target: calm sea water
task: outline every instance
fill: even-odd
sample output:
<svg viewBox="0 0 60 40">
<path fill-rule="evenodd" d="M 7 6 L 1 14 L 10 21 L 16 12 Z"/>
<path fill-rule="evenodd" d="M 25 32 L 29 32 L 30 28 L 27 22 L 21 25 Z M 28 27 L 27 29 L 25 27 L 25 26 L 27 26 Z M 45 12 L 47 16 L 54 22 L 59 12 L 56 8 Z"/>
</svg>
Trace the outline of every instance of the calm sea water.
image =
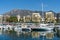
<svg viewBox="0 0 60 40">
<path fill-rule="evenodd" d="M 4 32 L 0 32 L 0 40 L 60 40 L 60 37 L 59 37 L 54 34 L 53 33 L 54 37 L 53 35 L 52 39 L 47 38 L 46 36 L 43 36 L 42 37 L 41 32 L 26 32 L 14 33 Z"/>
</svg>

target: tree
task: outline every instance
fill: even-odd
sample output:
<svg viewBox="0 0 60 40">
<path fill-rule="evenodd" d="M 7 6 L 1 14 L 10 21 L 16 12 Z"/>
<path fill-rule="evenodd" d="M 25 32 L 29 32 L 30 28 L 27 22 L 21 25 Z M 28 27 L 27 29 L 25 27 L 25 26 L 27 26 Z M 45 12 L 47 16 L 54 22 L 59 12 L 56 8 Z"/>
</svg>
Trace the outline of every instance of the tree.
<svg viewBox="0 0 60 40">
<path fill-rule="evenodd" d="M 11 16 L 11 17 L 6 19 L 7 22 L 18 22 L 17 17 L 15 16 Z"/>
</svg>

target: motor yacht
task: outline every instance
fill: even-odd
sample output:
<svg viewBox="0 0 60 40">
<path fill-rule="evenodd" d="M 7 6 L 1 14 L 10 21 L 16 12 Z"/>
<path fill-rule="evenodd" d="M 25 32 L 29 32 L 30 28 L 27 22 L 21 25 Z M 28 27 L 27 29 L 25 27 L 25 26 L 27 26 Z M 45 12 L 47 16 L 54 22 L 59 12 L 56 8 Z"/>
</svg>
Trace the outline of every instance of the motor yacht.
<svg viewBox="0 0 60 40">
<path fill-rule="evenodd" d="M 38 26 L 32 26 L 31 30 L 32 28 L 32 31 L 52 31 L 54 27 L 54 25 L 46 24 L 41 24 Z"/>
<path fill-rule="evenodd" d="M 21 25 L 16 25 L 18 26 L 14 26 L 14 31 L 19 32 L 23 31 L 22 30 Z"/>
<path fill-rule="evenodd" d="M 51 30 L 53 30 L 54 26 L 54 24 L 40 24 L 40 29 Z"/>
<path fill-rule="evenodd" d="M 27 32 L 31 31 L 30 25 L 24 24 L 22 24 L 22 31 L 29 31 Z"/>
</svg>

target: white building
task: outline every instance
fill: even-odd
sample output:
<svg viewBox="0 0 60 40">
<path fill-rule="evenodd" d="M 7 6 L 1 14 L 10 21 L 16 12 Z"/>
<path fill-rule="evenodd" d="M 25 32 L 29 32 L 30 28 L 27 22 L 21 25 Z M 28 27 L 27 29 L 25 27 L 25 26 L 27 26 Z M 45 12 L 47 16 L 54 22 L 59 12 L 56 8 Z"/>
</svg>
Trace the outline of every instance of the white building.
<svg viewBox="0 0 60 40">
<path fill-rule="evenodd" d="M 45 17 L 47 22 L 55 22 L 55 17 L 53 12 L 46 12 L 46 13 Z"/>
<path fill-rule="evenodd" d="M 20 15 L 17 15 L 18 23 L 20 20 Z"/>
<path fill-rule="evenodd" d="M 32 21 L 35 22 L 40 22 L 41 20 L 40 21 L 41 17 L 39 13 L 32 13 Z"/>
<path fill-rule="evenodd" d="M 0 24 L 2 24 L 3 20 L 3 15 L 0 15 Z"/>
<path fill-rule="evenodd" d="M 6 21 L 8 17 L 9 19 L 10 17 L 10 15 L 3 15 L 3 23 L 4 23 L 8 22 Z"/>
</svg>

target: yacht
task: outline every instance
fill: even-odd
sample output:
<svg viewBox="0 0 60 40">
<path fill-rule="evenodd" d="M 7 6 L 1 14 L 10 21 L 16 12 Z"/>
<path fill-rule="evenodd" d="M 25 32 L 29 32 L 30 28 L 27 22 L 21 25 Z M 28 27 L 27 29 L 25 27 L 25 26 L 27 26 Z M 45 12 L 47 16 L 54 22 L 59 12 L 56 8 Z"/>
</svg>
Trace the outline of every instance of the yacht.
<svg viewBox="0 0 60 40">
<path fill-rule="evenodd" d="M 54 23 L 49 23 L 45 24 L 44 21 L 45 19 L 44 18 L 43 7 L 43 2 L 42 5 L 42 23 L 38 25 L 40 26 L 33 27 L 32 30 L 35 31 L 33 30 L 37 31 L 35 30 L 40 31 L 52 31 L 52 30 L 54 27 Z"/>
<path fill-rule="evenodd" d="M 40 24 L 40 29 L 43 29 L 49 31 L 53 30 L 54 26 L 54 24 Z"/>
<path fill-rule="evenodd" d="M 0 31 L 4 31 L 8 30 L 8 27 L 7 26 L 2 24 L 1 26 L 0 24 Z"/>
<path fill-rule="evenodd" d="M 13 29 L 13 25 L 6 25 L 6 28 L 8 28 L 8 30 L 12 30 Z"/>
<path fill-rule="evenodd" d="M 34 31 L 53 31 L 54 27 L 54 25 L 46 24 L 41 24 L 38 26 L 32 26 L 31 30 Z"/>
<path fill-rule="evenodd" d="M 21 25 L 16 25 L 18 26 L 14 26 L 14 31 L 19 32 L 23 31 L 22 30 Z"/>
<path fill-rule="evenodd" d="M 31 30 L 30 25 L 24 24 L 22 24 L 22 31 L 26 31 L 25 32 L 27 31 L 30 32 Z"/>
<path fill-rule="evenodd" d="M 0 31 L 2 31 L 3 27 L 3 25 L 0 25 Z"/>
</svg>

